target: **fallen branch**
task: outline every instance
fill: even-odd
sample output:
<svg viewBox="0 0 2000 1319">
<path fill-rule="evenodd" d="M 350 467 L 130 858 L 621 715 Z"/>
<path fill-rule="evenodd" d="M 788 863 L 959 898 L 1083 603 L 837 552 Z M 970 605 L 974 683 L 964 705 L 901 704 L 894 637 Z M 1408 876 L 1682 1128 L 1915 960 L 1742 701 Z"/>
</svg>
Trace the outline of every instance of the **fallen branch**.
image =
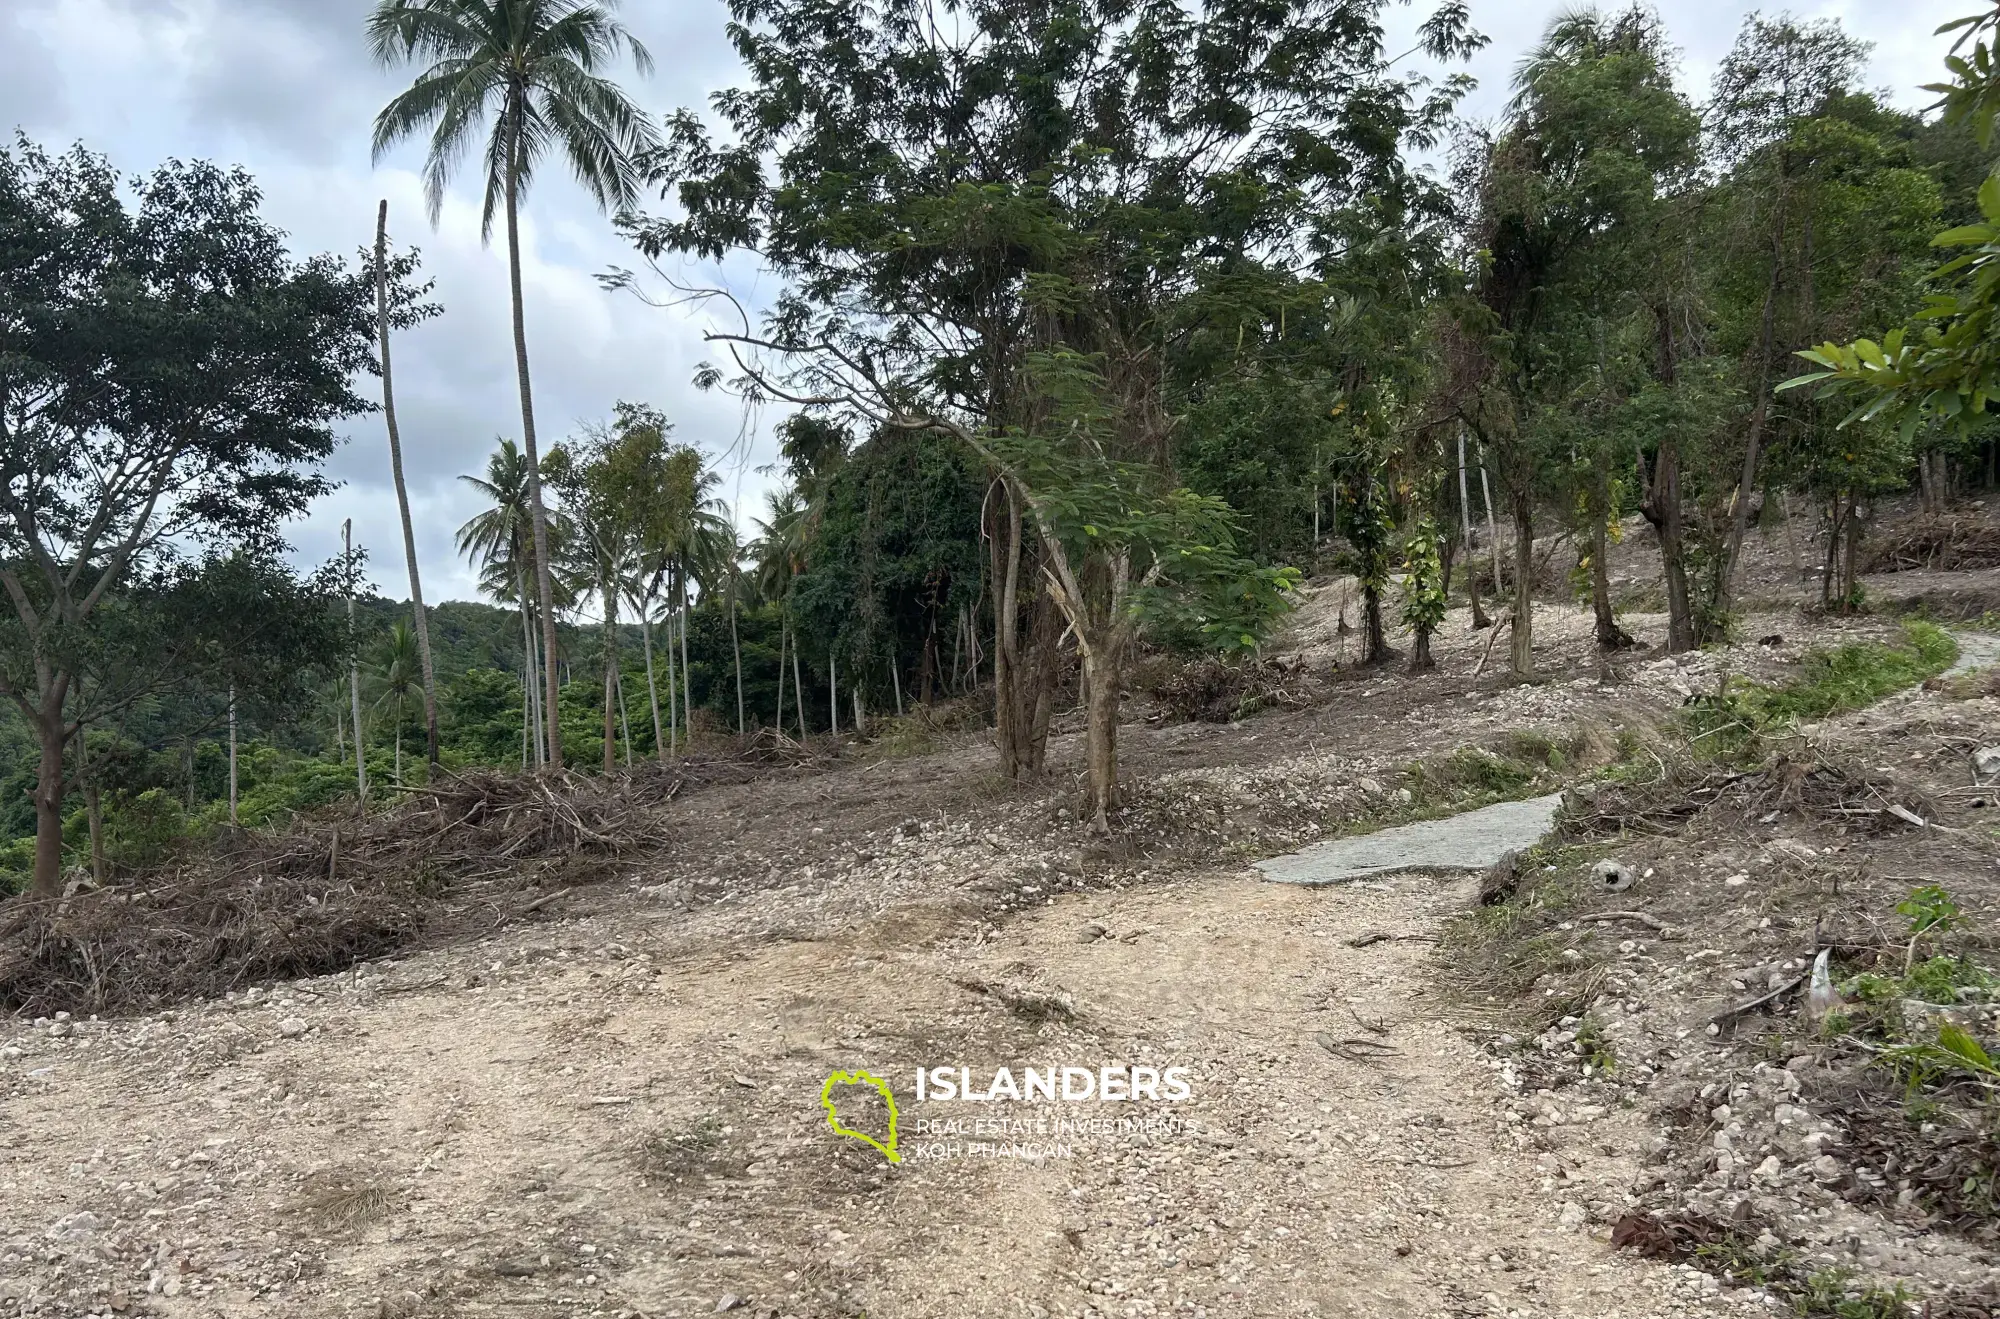
<svg viewBox="0 0 2000 1319">
<path fill-rule="evenodd" d="M 531 913 L 555 901 L 571 892 L 571 888 L 563 888 L 552 892 L 534 900 L 519 909 L 516 915 L 523 915 Z"/>
<path fill-rule="evenodd" d="M 1719 1025 L 1786 996 L 1800 988 L 1807 980 L 1807 973 L 1801 973 L 1765 995 L 1727 1009 L 1711 1018 L 1711 1024 Z"/>
<path fill-rule="evenodd" d="M 1408 933 L 1399 933 L 1379 930 L 1366 932 L 1345 941 L 1346 946 L 1353 948 L 1364 948 L 1380 942 L 1389 941 L 1413 941 L 1436 942 L 1436 935 Z"/>
<path fill-rule="evenodd" d="M 1646 913 L 1634 911 L 1612 911 L 1588 915 L 1578 918 L 1587 922 L 1631 921 L 1645 926 L 1666 937 L 1673 933 L 1673 928 Z"/>
<path fill-rule="evenodd" d="M 1472 675 L 1473 679 L 1480 676 L 1490 659 L 1492 652 L 1503 627 L 1511 629 L 1514 623 L 1511 615 L 1500 620 L 1498 625 L 1493 628 L 1481 658 Z"/>
<path fill-rule="evenodd" d="M 1401 1052 L 1396 1047 L 1380 1040 L 1361 1037 L 1338 1038 L 1327 1032 L 1318 1032 L 1314 1037 L 1316 1043 L 1331 1055 L 1359 1063 L 1371 1063 L 1379 1061 L 1383 1057 Z"/>
</svg>

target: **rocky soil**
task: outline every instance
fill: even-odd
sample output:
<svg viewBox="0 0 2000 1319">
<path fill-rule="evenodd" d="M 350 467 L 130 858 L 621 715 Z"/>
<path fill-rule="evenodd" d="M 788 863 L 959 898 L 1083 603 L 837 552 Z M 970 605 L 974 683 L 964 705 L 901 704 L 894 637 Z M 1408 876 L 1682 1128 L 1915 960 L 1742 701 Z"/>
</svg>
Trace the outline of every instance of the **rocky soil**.
<svg viewBox="0 0 2000 1319">
<path fill-rule="evenodd" d="M 1812 1274 L 1934 1298 L 1938 1314 L 1980 1314 L 1997 1281 L 1986 1229 L 1926 1210 L 1926 1185 L 1888 1157 L 1943 1157 L 1887 1140 L 1865 1061 L 1801 1020 L 1796 994 L 1710 1029 L 1715 1014 L 1796 978 L 1816 945 L 1869 946 L 1917 879 L 1947 883 L 1975 930 L 1994 928 L 1995 854 L 1972 754 L 2000 737 L 2000 700 L 1919 690 L 1813 729 L 1810 747 L 1929 812 L 1922 827 L 1763 798 L 1750 778 L 1711 791 L 1651 765 L 1681 705 L 1733 673 L 1782 679 L 1810 647 L 1897 632 L 1888 620 L 1812 621 L 1773 601 L 1744 634 L 1773 640 L 1683 657 L 1594 655 L 1586 612 L 1550 604 L 1537 616 L 1539 684 L 1515 687 L 1479 664 L 1487 641 L 1454 612 L 1433 675 L 1336 670 L 1353 606 L 1337 582 L 1315 588 L 1286 649 L 1296 700 L 1228 725 L 1176 723 L 1136 697 L 1123 736 L 1131 798 L 1122 834 L 1105 844 L 1072 819 L 1076 731 L 1057 736 L 1050 781 L 1022 789 L 999 781 L 977 736 L 947 737 L 924 755 L 848 759 L 692 792 L 660 809 L 669 845 L 476 940 L 118 1020 L 0 1019 L 0 1316 L 874 1316 L 1647 1316 L 1793 1313 Z M 1468 747 L 1513 767 L 1509 795 L 1558 790 L 1618 767 L 1614 786 L 1572 797 L 1567 831 L 1518 863 L 1512 899 L 1483 907 L 1481 876 L 1390 875 L 1322 889 L 1265 883 L 1249 864 L 1329 836 L 1485 801 L 1452 753 Z M 918 1100 L 917 1068 L 1185 1067 L 1191 1099 L 1044 1104 Z M 891 1082 L 898 1101 L 900 1164 L 828 1129 L 820 1091 L 831 1073 L 862 1068 Z M 1629 890 L 1592 890 L 1593 862 L 1630 866 Z M 991 1126 L 1059 1118 L 1114 1119 L 1079 1131 Z M 1664 620 L 1632 614 L 1626 627 L 1657 643 Z M 862 1106 L 841 1117 L 881 1132 L 884 1115 Z"/>
</svg>

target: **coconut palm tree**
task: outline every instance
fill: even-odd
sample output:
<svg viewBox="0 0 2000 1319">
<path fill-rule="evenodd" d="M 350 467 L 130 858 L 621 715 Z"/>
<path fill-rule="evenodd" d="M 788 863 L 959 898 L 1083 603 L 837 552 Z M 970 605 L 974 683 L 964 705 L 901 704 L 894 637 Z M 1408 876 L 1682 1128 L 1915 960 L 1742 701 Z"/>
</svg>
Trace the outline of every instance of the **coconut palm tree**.
<svg viewBox="0 0 2000 1319">
<path fill-rule="evenodd" d="M 371 54 L 384 67 L 427 63 L 413 84 L 377 114 L 372 140 L 376 159 L 405 138 L 429 132 L 425 187 L 431 222 L 437 224 L 451 171 L 483 132 L 485 176 L 481 238 L 489 239 L 496 210 L 504 214 L 527 489 L 534 544 L 533 568 L 545 650 L 552 660 L 557 647 L 547 512 L 542 496 L 524 317 L 519 238 L 519 199 L 546 151 L 560 150 L 583 188 L 605 209 L 626 209 L 637 204 L 640 176 L 633 157 L 659 144 L 649 119 L 600 70 L 628 52 L 641 74 L 651 73 L 651 56 L 614 16 L 615 0 L 379 0 L 366 25 Z M 549 766 L 562 768 L 557 683 L 553 662 L 543 666 Z"/>
<path fill-rule="evenodd" d="M 435 305 L 411 306 L 407 298 L 400 299 L 393 315 L 390 292 L 391 268 L 387 244 L 388 200 L 380 201 L 373 261 L 373 276 L 376 294 L 378 351 L 383 394 L 383 407 L 390 452 L 392 476 L 400 514 L 422 672 L 428 763 L 435 774 L 440 754 L 437 692 L 428 624 L 402 458 L 401 442 L 394 399 L 392 361 L 390 343 L 392 325 L 407 326 L 436 312 Z"/>
<path fill-rule="evenodd" d="M 402 746 L 407 704 L 413 697 L 422 699 L 422 669 L 420 652 L 415 633 L 408 622 L 400 619 L 393 623 L 378 652 L 372 675 L 372 685 L 376 694 L 375 709 L 393 706 L 395 727 L 394 777 L 399 786 L 403 783 Z"/>
<path fill-rule="evenodd" d="M 806 736 L 804 696 L 800 679 L 796 637 L 791 618 L 791 595 L 795 578 L 803 571 L 811 526 L 807 501 L 795 485 L 767 495 L 769 519 L 755 519 L 760 534 L 748 548 L 754 563 L 754 583 L 759 598 L 781 605 L 781 642 L 779 664 L 777 726 L 783 728 L 785 656 L 788 640 L 791 646 L 792 670 L 801 740 Z"/>
<path fill-rule="evenodd" d="M 462 474 L 461 479 L 489 500 L 489 507 L 466 522 L 457 531 L 457 549 L 479 566 L 481 590 L 496 601 L 518 605 L 523 629 L 524 765 L 547 763 L 547 728 L 542 719 L 542 673 L 546 659 L 538 654 L 536 612 L 528 586 L 535 564 L 533 525 L 526 457 L 512 439 L 502 439 L 490 458 L 485 478 Z M 573 533 L 567 515 L 558 510 L 547 517 L 547 540 L 559 560 Z M 557 611 L 574 605 L 567 577 L 559 572 L 550 582 Z"/>
</svg>

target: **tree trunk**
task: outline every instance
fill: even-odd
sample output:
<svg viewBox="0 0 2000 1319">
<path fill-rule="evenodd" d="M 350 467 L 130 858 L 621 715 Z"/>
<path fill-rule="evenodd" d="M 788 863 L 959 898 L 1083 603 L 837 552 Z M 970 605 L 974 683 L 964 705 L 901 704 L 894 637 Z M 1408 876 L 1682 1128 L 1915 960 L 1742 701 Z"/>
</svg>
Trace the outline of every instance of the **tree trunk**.
<svg viewBox="0 0 2000 1319">
<path fill-rule="evenodd" d="M 1060 632 L 1055 610 L 1037 572 L 1030 571 L 1030 579 L 1036 582 L 1027 619 L 1021 619 L 1020 599 L 1027 526 L 1019 489 L 1005 476 L 996 479 L 1006 497 L 1004 507 L 989 499 L 992 511 L 988 542 L 994 592 L 995 739 L 1002 773 L 1015 780 L 1039 776 L 1046 753 L 1047 729 L 1052 710 L 1056 647 Z"/>
<path fill-rule="evenodd" d="M 1408 667 L 1409 672 L 1415 673 L 1429 671 L 1435 668 L 1435 662 L 1431 652 L 1431 640 L 1432 632 L 1431 627 L 1420 625 L 1414 629 L 1412 654 Z"/>
<path fill-rule="evenodd" d="M 232 683 L 228 693 L 227 717 L 228 723 L 228 812 L 231 826 L 239 825 L 238 802 L 238 742 L 236 705 Z"/>
<path fill-rule="evenodd" d="M 670 610 L 667 621 L 666 650 L 666 683 L 669 700 L 667 718 L 668 743 L 670 754 L 679 756 L 680 709 L 675 647 L 675 612 Z"/>
<path fill-rule="evenodd" d="M 732 647 L 734 659 L 739 739 L 747 733 L 745 709 L 742 661 L 738 623 L 738 607 L 732 582 L 731 609 L 731 625 Z"/>
<path fill-rule="evenodd" d="M 1594 475 L 1591 503 L 1591 535 L 1592 595 L 1596 640 L 1600 650 L 1609 651 L 1630 648 L 1636 643 L 1617 623 L 1610 593 L 1608 566 L 1610 499 L 1610 479 L 1607 456 L 1600 452 Z"/>
<path fill-rule="evenodd" d="M 61 895 L 62 831 L 62 805 L 65 787 L 63 764 L 67 735 L 62 713 L 68 680 L 58 677 L 33 723 L 39 744 L 38 774 L 33 799 L 36 822 L 36 844 L 31 896 L 50 900 Z"/>
<path fill-rule="evenodd" d="M 537 701 L 538 675 L 533 634 L 524 583 L 517 570 L 515 579 L 524 640 L 523 663 L 524 712 L 523 749 L 523 770 L 540 765 L 540 733 L 539 706 Z"/>
<path fill-rule="evenodd" d="M 1859 595 L 1858 580 L 1859 546 L 1862 535 L 1862 516 L 1857 497 L 1850 493 L 1847 505 L 1846 528 L 1843 559 L 1843 613 L 1857 612 Z"/>
<path fill-rule="evenodd" d="M 795 632 L 793 637 L 792 658 L 794 689 L 801 742 L 808 736 L 805 701 L 802 683 L 798 639 Z"/>
<path fill-rule="evenodd" d="M 632 739 L 630 729 L 629 711 L 626 694 L 623 687 L 622 670 L 615 670 L 614 684 L 618 707 L 623 744 L 623 758 L 625 768 L 629 770 L 633 764 Z"/>
<path fill-rule="evenodd" d="M 680 643 L 681 656 L 680 675 L 682 684 L 681 707 L 685 723 L 686 737 L 691 749 L 693 734 L 691 680 L 691 664 L 689 660 L 688 637 L 691 610 L 686 583 L 684 577 L 681 584 Z"/>
<path fill-rule="evenodd" d="M 1510 640 L 1510 662 L 1512 672 L 1517 679 L 1531 679 L 1534 675 L 1532 647 L 1532 618 L 1534 578 L 1532 496 L 1526 489 L 1516 489 L 1511 495 L 1515 536 L 1513 622 Z"/>
<path fill-rule="evenodd" d="M 104 886 L 107 867 L 101 790 L 94 780 L 86 778 L 83 786 L 88 816 L 91 858 L 92 881 L 99 887 Z"/>
<path fill-rule="evenodd" d="M 834 736 L 838 737 L 838 707 L 837 662 L 833 652 L 829 650 L 829 669 L 830 731 Z"/>
<path fill-rule="evenodd" d="M 508 120 L 504 191 L 513 331 L 534 549 L 534 575 L 546 657 L 544 666 L 543 699 L 547 730 L 547 767 L 558 772 L 563 767 L 557 670 L 558 645 L 552 586 L 547 512 L 543 497 L 526 340 L 518 228 L 519 140 L 523 109 L 518 91 L 513 91 L 504 113 Z"/>
<path fill-rule="evenodd" d="M 668 746 L 664 736 L 659 705 L 651 634 L 650 595 L 641 608 L 642 636 L 645 660 L 649 703 L 656 745 L 655 752 L 657 759 L 664 765 L 668 760 Z"/>
<path fill-rule="evenodd" d="M 400 513 L 423 682 L 426 725 L 427 762 L 434 777 L 440 766 L 438 709 L 434 669 L 409 502 L 404 476 L 398 425 L 394 406 L 386 270 L 386 225 L 388 202 L 384 199 L 379 203 L 375 255 L 376 292 L 379 348 L 385 419 L 391 458 L 392 475 Z M 523 345 L 522 369 L 525 380 L 525 349 Z"/>
<path fill-rule="evenodd" d="M 1787 197 L 1781 156 L 1779 187 L 1776 205 L 1776 223 L 1772 237 L 1772 265 L 1764 300 L 1759 331 L 1757 385 L 1745 441 L 1745 451 L 1727 545 L 1720 564 L 1715 603 L 1717 618 L 1728 616 L 1733 607 L 1733 576 L 1748 529 L 1750 501 L 1756 486 L 1762 436 L 1768 416 L 1776 305 L 1782 280 Z"/>
<path fill-rule="evenodd" d="M 1461 518 L 1461 542 L 1464 548 L 1466 564 L 1466 579 L 1473 630 L 1483 630 L 1493 625 L 1492 621 L 1486 613 L 1481 600 L 1477 576 L 1478 571 L 1475 538 L 1470 504 L 1465 434 L 1462 425 L 1457 436 L 1458 483 Z"/>
<path fill-rule="evenodd" d="M 1639 509 L 1655 530 L 1660 547 L 1668 615 L 1667 649 L 1671 654 L 1694 650 L 1699 642 L 1689 592 L 1677 442 L 1669 435 L 1661 440 L 1650 479 L 1644 471 L 1642 454 L 1640 478 L 1645 494 Z"/>
<path fill-rule="evenodd" d="M 774 726 L 782 735 L 784 725 L 783 716 L 783 702 L 785 675 L 785 662 L 789 639 L 787 622 L 781 617 L 781 639 L 780 654 L 777 660 L 777 699 Z"/>
<path fill-rule="evenodd" d="M 524 663 L 523 680 L 526 688 L 531 730 L 530 748 L 534 767 L 538 770 L 546 765 L 546 725 L 542 717 L 541 675 L 542 663 L 525 582 L 517 570 L 516 577 L 517 598 L 520 604 L 524 639 Z"/>
<path fill-rule="evenodd" d="M 1081 647 L 1087 703 L 1086 733 L 1087 781 L 1086 811 L 1099 834 L 1109 834 L 1108 813 L 1119 806 L 1117 771 L 1117 736 L 1121 683 L 1117 658 L 1094 645 Z"/>
<path fill-rule="evenodd" d="M 996 481 L 1005 497 L 1005 508 L 994 507 L 994 527 L 988 539 L 994 593 L 995 647 L 995 736 L 1002 774 L 1011 779 L 1023 778 L 1027 755 L 1019 676 L 1020 660 L 1017 622 L 1019 609 L 1019 580 L 1024 530 L 1022 512 L 1011 481 L 1003 476 Z M 988 506 L 994 505 L 989 493 Z"/>
<path fill-rule="evenodd" d="M 608 578 L 602 588 L 604 619 L 602 634 L 603 681 L 604 689 L 602 769 L 608 775 L 615 767 L 616 745 L 614 715 L 614 699 L 617 677 L 616 624 L 616 586 Z"/>
<path fill-rule="evenodd" d="M 349 679 L 352 725 L 356 750 L 357 790 L 357 809 L 365 810 L 367 795 L 367 781 L 363 727 L 354 597 L 350 580 L 347 601 L 350 649 Z M 351 573 L 352 563 L 351 518 L 343 523 L 343 536 L 348 566 Z M 190 755 L 190 784 L 192 788 L 192 759 Z"/>
<path fill-rule="evenodd" d="M 889 661 L 896 714 L 899 718 L 904 714 L 898 667 L 895 657 L 891 654 Z"/>
<path fill-rule="evenodd" d="M 1482 455 L 1480 466 L 1480 477 L 1488 530 L 1490 555 L 1493 575 L 1493 584 L 1496 600 L 1505 587 L 1501 571 L 1501 560 L 1490 478 Z"/>
<path fill-rule="evenodd" d="M 1387 644 L 1379 588 L 1364 581 L 1362 588 L 1364 621 L 1364 665 L 1384 664 L 1395 657 Z"/>
</svg>

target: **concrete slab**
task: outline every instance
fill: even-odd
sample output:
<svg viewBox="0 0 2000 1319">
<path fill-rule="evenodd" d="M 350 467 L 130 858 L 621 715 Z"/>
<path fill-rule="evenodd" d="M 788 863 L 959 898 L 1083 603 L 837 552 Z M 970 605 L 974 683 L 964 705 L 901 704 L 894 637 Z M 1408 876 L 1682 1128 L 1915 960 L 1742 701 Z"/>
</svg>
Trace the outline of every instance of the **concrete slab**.
<svg viewBox="0 0 2000 1319">
<path fill-rule="evenodd" d="M 1307 885 L 1337 884 L 1380 874 L 1416 871 L 1447 872 L 1488 869 L 1506 853 L 1533 845 L 1550 831 L 1561 802 L 1561 793 L 1535 799 L 1501 803 L 1448 818 L 1391 827 L 1367 835 L 1325 841 L 1296 852 L 1255 863 L 1268 881 Z"/>
</svg>

